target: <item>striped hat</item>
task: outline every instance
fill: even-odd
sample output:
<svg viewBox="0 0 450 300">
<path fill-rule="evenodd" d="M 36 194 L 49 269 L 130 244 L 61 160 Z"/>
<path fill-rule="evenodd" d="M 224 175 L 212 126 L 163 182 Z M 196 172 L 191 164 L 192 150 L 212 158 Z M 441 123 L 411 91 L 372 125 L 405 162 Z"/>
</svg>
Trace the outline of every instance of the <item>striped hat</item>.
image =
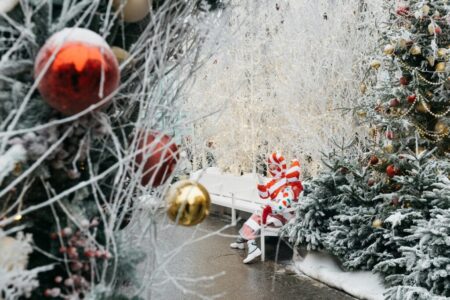
<svg viewBox="0 0 450 300">
<path fill-rule="evenodd" d="M 279 153 L 275 152 L 270 155 L 268 159 L 269 169 L 269 173 L 274 177 L 284 177 L 287 167 L 285 158 Z M 277 169 L 272 169 L 271 170 L 270 165 L 275 165 Z"/>
</svg>

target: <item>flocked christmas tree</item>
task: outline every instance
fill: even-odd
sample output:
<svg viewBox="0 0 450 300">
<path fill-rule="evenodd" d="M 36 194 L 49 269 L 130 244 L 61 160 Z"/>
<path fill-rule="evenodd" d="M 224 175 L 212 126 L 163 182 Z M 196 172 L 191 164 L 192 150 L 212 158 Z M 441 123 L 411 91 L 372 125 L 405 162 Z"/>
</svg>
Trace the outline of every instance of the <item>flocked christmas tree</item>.
<svg viewBox="0 0 450 300">
<path fill-rule="evenodd" d="M 178 147 L 174 144 L 180 123 L 177 104 L 186 82 L 197 65 L 196 59 L 204 32 L 200 24 L 208 10 L 216 8 L 220 1 L 108 0 L 97 1 L 85 0 L 69 1 L 8 0 L 0 2 L 0 299 L 18 299 L 22 297 L 66 299 L 138 299 L 148 282 L 136 275 L 136 267 L 153 248 L 144 249 L 128 240 L 122 229 L 128 223 L 139 196 L 152 190 L 159 203 L 161 193 L 173 175 L 178 157 Z M 149 218 L 142 226 L 149 232 L 153 232 L 156 220 Z M 122 295 L 124 283 L 127 287 L 127 297 Z"/>
<path fill-rule="evenodd" d="M 310 249 L 320 249 L 336 255 L 341 261 L 344 268 L 351 270 L 370 270 L 382 274 L 389 289 L 385 296 L 389 299 L 434 299 L 450 297 L 450 199 L 449 122 L 450 102 L 449 97 L 450 81 L 448 64 L 450 41 L 450 7 L 446 0 L 430 1 L 403 1 L 399 3 L 387 2 L 386 11 L 389 15 L 388 21 L 382 29 L 383 37 L 380 56 L 369 64 L 374 81 L 364 83 L 361 90 L 364 94 L 360 105 L 354 109 L 369 127 L 367 142 L 348 145 L 340 147 L 323 159 L 327 170 L 307 184 L 297 212 L 296 222 L 284 228 L 284 233 L 293 241 Z"/>
</svg>

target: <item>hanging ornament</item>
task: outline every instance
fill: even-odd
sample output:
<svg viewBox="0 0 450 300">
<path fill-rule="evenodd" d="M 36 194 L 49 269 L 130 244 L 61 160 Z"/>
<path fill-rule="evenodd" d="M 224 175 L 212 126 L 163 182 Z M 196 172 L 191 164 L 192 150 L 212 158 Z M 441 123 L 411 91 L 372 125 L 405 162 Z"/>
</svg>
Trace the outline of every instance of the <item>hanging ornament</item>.
<svg viewBox="0 0 450 300">
<path fill-rule="evenodd" d="M 392 140 L 394 139 L 394 132 L 389 130 L 385 132 L 385 135 L 387 139 Z"/>
<path fill-rule="evenodd" d="M 401 78 L 400 76 L 399 83 L 403 86 L 405 86 L 409 84 L 409 80 L 404 76 L 402 76 Z"/>
<path fill-rule="evenodd" d="M 372 223 L 372 227 L 375 228 L 380 229 L 378 228 L 382 228 L 383 223 L 382 222 L 380 219 L 375 219 Z"/>
<path fill-rule="evenodd" d="M 444 62 L 440 62 L 436 64 L 435 70 L 438 72 L 444 72 L 446 69 L 446 63 Z"/>
<path fill-rule="evenodd" d="M 407 97 L 407 99 L 408 103 L 413 104 L 416 100 L 416 95 L 414 94 L 410 95 Z"/>
<path fill-rule="evenodd" d="M 111 49 L 115 56 L 119 65 L 120 65 L 130 57 L 130 54 L 125 50 L 119 47 L 115 46 L 114 45 Z"/>
<path fill-rule="evenodd" d="M 392 99 L 391 99 L 389 103 L 390 106 L 392 107 L 396 107 L 400 105 L 400 101 L 396 98 Z"/>
<path fill-rule="evenodd" d="M 166 198 L 168 205 L 167 213 L 170 219 L 180 225 L 187 226 L 192 226 L 201 223 L 209 214 L 211 202 L 209 194 L 205 187 L 198 183 L 190 180 L 183 180 L 174 184 L 168 191 Z"/>
<path fill-rule="evenodd" d="M 146 17 L 149 13 L 151 9 L 152 5 L 152 0 L 114 0 L 113 5 L 116 11 L 119 11 L 119 15 L 122 17 L 125 22 L 136 22 L 140 21 Z"/>
<path fill-rule="evenodd" d="M 5 14 L 11 11 L 16 7 L 19 2 L 19 0 L 1 0 L 0 3 L 0 13 L 4 13 Z"/>
<path fill-rule="evenodd" d="M 141 184 L 145 186 L 150 185 L 154 187 L 158 186 L 166 182 L 173 172 L 179 158 L 178 148 L 170 136 L 155 131 L 149 132 L 140 132 L 138 142 L 137 148 L 140 152 L 136 155 L 135 160 L 136 165 L 138 168 L 143 164 L 143 170 Z"/>
<path fill-rule="evenodd" d="M 371 165 L 376 165 L 379 161 L 378 157 L 374 155 L 372 155 L 369 161 Z"/>
<path fill-rule="evenodd" d="M 392 55 L 394 52 L 395 51 L 395 47 L 393 45 L 389 44 L 387 44 L 384 48 L 383 52 L 384 52 L 385 55 Z"/>
<path fill-rule="evenodd" d="M 429 105 L 426 103 L 422 101 L 420 101 L 417 105 L 415 109 L 417 110 L 415 111 L 422 113 L 426 113 L 429 109 Z"/>
<path fill-rule="evenodd" d="M 367 115 L 367 113 L 368 112 L 364 111 L 361 110 L 357 112 L 357 115 L 361 118 L 365 118 Z"/>
<path fill-rule="evenodd" d="M 442 32 L 442 30 L 439 25 L 432 23 L 431 22 L 428 26 L 428 31 L 430 35 L 439 34 L 443 33 Z"/>
<path fill-rule="evenodd" d="M 441 58 L 447 55 L 447 49 L 443 48 L 439 48 L 437 51 L 437 55 L 440 59 Z"/>
<path fill-rule="evenodd" d="M 394 146 L 392 144 L 388 144 L 384 146 L 383 149 L 386 153 L 393 153 L 394 151 Z"/>
<path fill-rule="evenodd" d="M 45 101 L 53 108 L 66 115 L 72 115 L 80 112 L 97 103 L 115 91 L 119 84 L 120 76 L 117 62 L 113 53 L 104 39 L 94 32 L 87 29 L 77 28 L 65 28 L 50 37 L 38 53 L 34 67 L 35 79 L 42 77 L 39 83 L 38 88 Z M 44 69 L 49 64 L 48 70 Z M 54 60 L 49 62 L 54 56 Z"/>
<path fill-rule="evenodd" d="M 393 165 L 388 165 L 386 169 L 386 174 L 389 175 L 387 176 L 391 178 L 393 177 L 399 173 L 399 170 Z"/>
<path fill-rule="evenodd" d="M 362 94 L 365 94 L 366 90 L 367 92 L 367 87 L 365 83 L 361 83 L 360 86 L 360 90 Z"/>
<path fill-rule="evenodd" d="M 374 70 L 378 70 L 380 68 L 381 64 L 382 63 L 378 60 L 373 60 L 370 64 L 371 68 L 376 69 Z"/>
<path fill-rule="evenodd" d="M 396 11 L 396 14 L 401 16 L 405 16 L 409 15 L 409 7 L 405 6 L 399 6 Z"/>
<path fill-rule="evenodd" d="M 435 125 L 434 129 L 437 134 L 442 135 L 448 135 L 449 133 L 449 128 L 446 123 L 441 120 L 439 120 Z"/>
<path fill-rule="evenodd" d="M 415 55 L 420 55 L 421 53 L 421 48 L 419 46 L 415 45 L 411 47 L 410 52 L 411 54 L 417 56 Z"/>
<path fill-rule="evenodd" d="M 426 58 L 430 66 L 434 66 L 435 62 L 435 57 L 433 56 L 429 56 Z"/>
<path fill-rule="evenodd" d="M 370 177 L 367 183 L 369 187 L 371 187 L 376 183 L 375 179 L 371 178 Z"/>
<path fill-rule="evenodd" d="M 424 16 L 428 15 L 430 11 L 430 7 L 427 5 L 423 5 L 422 8 L 422 12 Z"/>
</svg>

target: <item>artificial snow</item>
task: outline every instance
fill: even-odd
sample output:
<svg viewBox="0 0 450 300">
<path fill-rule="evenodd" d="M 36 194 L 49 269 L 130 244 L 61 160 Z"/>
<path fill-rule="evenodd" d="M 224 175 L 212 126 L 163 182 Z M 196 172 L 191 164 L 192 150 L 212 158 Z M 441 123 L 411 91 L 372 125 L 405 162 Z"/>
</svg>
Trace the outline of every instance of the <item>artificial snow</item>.
<svg viewBox="0 0 450 300">
<path fill-rule="evenodd" d="M 368 271 L 348 272 L 343 271 L 339 266 L 337 261 L 333 256 L 323 253 L 311 251 L 307 253 L 305 257 L 301 257 L 297 252 L 294 257 L 295 268 L 297 272 L 302 273 L 327 285 L 344 291 L 349 294 L 360 299 L 375 300 L 380 300 L 384 299 L 383 294 L 386 290 L 379 276 Z"/>
<path fill-rule="evenodd" d="M 52 35 L 48 40 L 46 44 L 57 47 L 61 45 L 66 42 L 79 42 L 89 44 L 95 46 L 103 47 L 109 50 L 109 46 L 103 38 L 98 34 L 88 29 L 71 27 L 72 28 L 66 28 Z"/>
<path fill-rule="evenodd" d="M 20 144 L 16 144 L 11 147 L 4 154 L 0 156 L 0 184 L 1 184 L 3 180 L 10 172 L 14 170 L 16 163 L 23 161 L 25 161 L 27 152 L 26 151 L 24 147 Z"/>
</svg>

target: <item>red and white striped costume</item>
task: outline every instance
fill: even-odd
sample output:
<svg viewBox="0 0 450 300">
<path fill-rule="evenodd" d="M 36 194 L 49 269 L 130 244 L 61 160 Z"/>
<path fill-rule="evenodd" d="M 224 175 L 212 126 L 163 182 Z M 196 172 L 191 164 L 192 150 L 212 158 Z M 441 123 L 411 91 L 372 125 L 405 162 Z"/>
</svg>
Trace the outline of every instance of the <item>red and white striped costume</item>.
<svg viewBox="0 0 450 300">
<path fill-rule="evenodd" d="M 295 215 L 291 212 L 284 212 L 293 202 L 297 202 L 300 194 L 303 189 L 300 179 L 300 164 L 298 160 L 293 160 L 289 169 L 287 169 L 286 161 L 283 156 L 277 153 L 272 153 L 268 159 L 270 174 L 274 177 L 268 182 L 257 186 L 260 197 L 266 201 L 265 211 L 268 212 L 266 223 L 278 227 L 282 226 Z M 246 222 L 240 231 L 241 236 L 247 240 L 252 240 L 256 238 L 259 233 L 265 212 L 262 216 L 258 213 L 253 214 Z"/>
</svg>

